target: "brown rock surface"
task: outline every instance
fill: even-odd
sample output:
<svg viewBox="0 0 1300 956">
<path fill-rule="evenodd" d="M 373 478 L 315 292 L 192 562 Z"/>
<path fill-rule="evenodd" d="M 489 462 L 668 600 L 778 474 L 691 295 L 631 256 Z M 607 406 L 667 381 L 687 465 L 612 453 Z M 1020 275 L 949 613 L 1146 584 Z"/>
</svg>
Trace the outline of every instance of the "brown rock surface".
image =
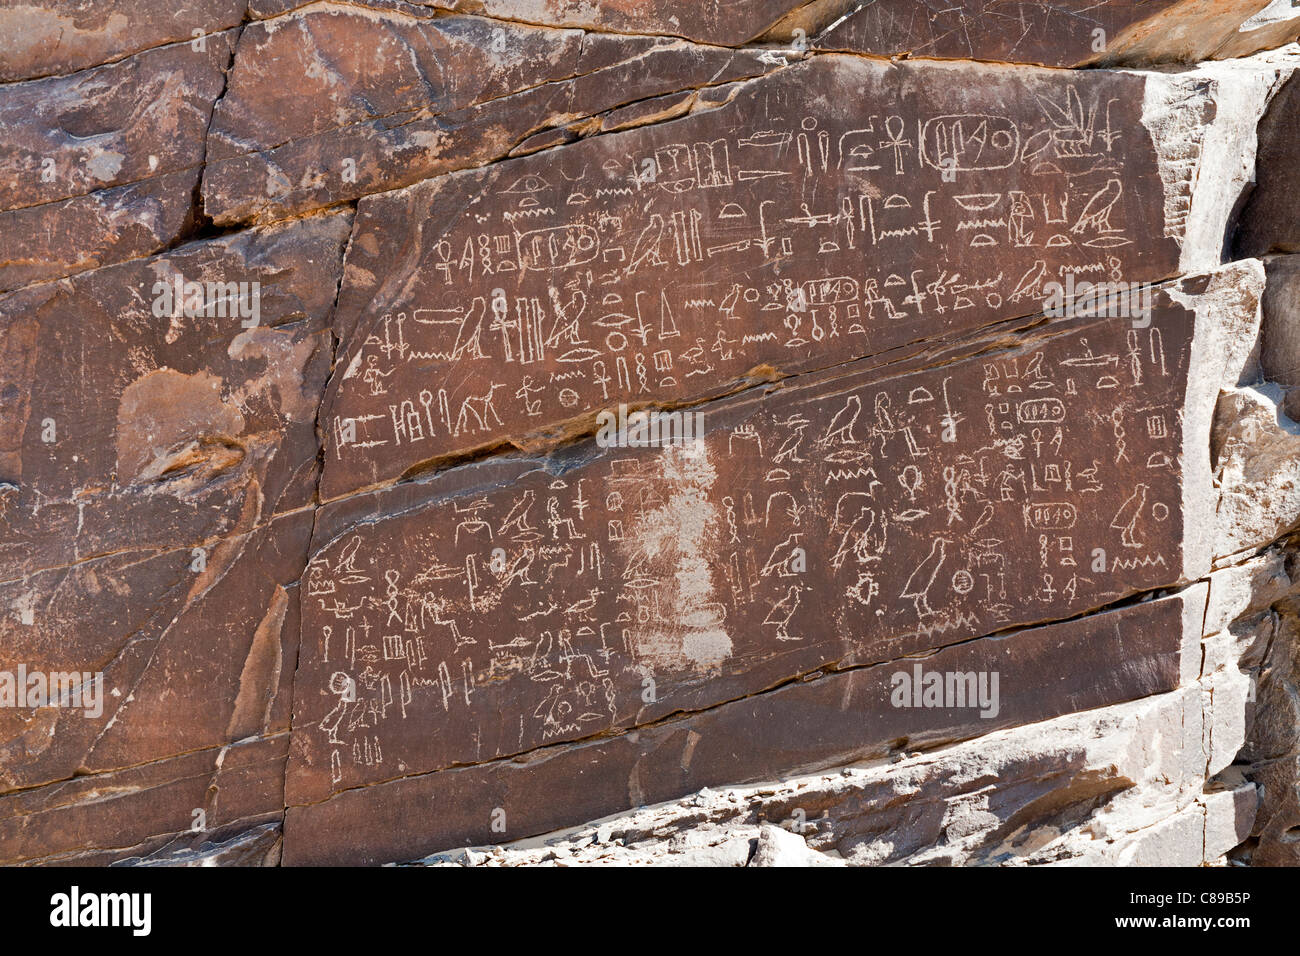
<svg viewBox="0 0 1300 956">
<path fill-rule="evenodd" d="M 1187 311 L 1161 299 L 1144 330 L 1118 319 L 1079 320 L 1068 331 L 1049 326 L 1042 340 L 909 374 L 869 371 L 811 377 L 805 384 L 706 406 L 702 440 L 670 448 L 576 447 L 564 457 L 474 466 L 323 507 L 304 593 L 305 648 L 298 672 L 292 802 L 315 802 L 326 791 L 515 753 L 717 705 L 823 668 L 877 663 L 1043 619 L 1062 618 L 1204 573 L 1210 560 L 1194 531 L 1212 515 L 1195 498 L 1200 480 L 1183 421 L 1198 422 L 1217 393 L 1189 387 L 1188 361 L 1211 333 Z M 438 734 L 450 719 L 474 732 Z M 1258 299 L 1247 294 L 1238 308 L 1253 316 Z M 977 394 L 981 401 L 954 406 L 950 396 Z"/>
<path fill-rule="evenodd" d="M 195 40 L 239 25 L 248 5 L 247 0 L 8 0 L 0 6 L 0 83 L 55 74 L 65 74 L 110 62 L 152 47 Z"/>
<path fill-rule="evenodd" d="M 1099 281 L 1150 282 L 1178 272 L 1197 161 L 1166 164 L 1157 122 L 1141 104 L 1161 98 L 1141 77 L 1099 73 L 1062 81 L 1059 74 L 947 65 L 891 65 L 851 58 L 820 58 L 750 83 L 723 109 L 445 178 L 361 203 L 338 310 L 345 343 L 327 401 L 327 466 L 321 494 L 328 498 L 398 476 L 417 464 L 509 440 L 524 445 L 616 403 L 682 402 L 720 394 L 749 379 L 806 371 L 1044 309 L 1048 285 L 1072 271 Z M 1203 93 L 1171 108 L 1180 122 L 1197 123 L 1214 115 Z M 996 115 L 974 113 L 963 88 L 972 82 L 999 103 Z M 419 435 L 400 430 L 407 413 L 423 416 Z"/>
<path fill-rule="evenodd" d="M 0 670 L 95 676 L 96 695 L 87 707 L 7 706 L 0 712 L 0 787 L 7 790 L 133 767 L 191 751 L 222 746 L 249 737 L 288 729 L 290 691 L 299 638 L 297 580 L 303 570 L 312 514 L 305 510 L 278 518 L 246 534 L 231 536 L 208 545 L 205 571 L 197 572 L 191 548 L 155 553 L 134 549 L 0 584 L 0 600 L 6 612 L 0 631 L 4 641 Z"/>
<path fill-rule="evenodd" d="M 961 739 L 1008 725 L 1026 723 L 1170 690 L 1197 671 L 1199 651 L 1193 653 L 1204 608 L 1202 591 L 1064 624 L 961 644 L 928 657 L 827 675 L 683 717 L 572 747 L 547 749 L 521 761 L 499 760 L 407 777 L 361 789 L 346 789 L 321 802 L 298 807 L 300 777 L 290 768 L 284 851 L 285 864 L 372 863 L 409 858 L 411 849 L 512 839 L 637 806 L 672 799 L 707 785 L 767 779 L 777 774 L 888 754 L 892 750 Z M 890 706 L 893 674 L 918 666 L 941 673 L 998 672 L 1003 695 L 997 719 L 981 719 L 977 709 L 903 709 Z M 1056 675 L 1052 685 L 1043 684 L 1042 674 Z"/>
<path fill-rule="evenodd" d="M 1300 78 L 1293 76 L 1272 101 L 1260 127 L 1260 162 L 1257 181 L 1242 216 L 1234 250 L 1237 256 L 1256 256 L 1274 252 L 1300 252 L 1300 213 L 1292 199 L 1300 188 L 1300 170 L 1294 160 L 1300 141 Z"/>
<path fill-rule="evenodd" d="M 164 256 L 114 266 L 0 296 L 0 361 L 8 388 L 0 400 L 0 555 L 6 579 L 111 553 L 126 547 L 162 549 L 193 546 L 230 532 L 246 532 L 273 515 L 307 507 L 315 494 L 317 459 L 315 414 L 333 350 L 327 323 L 350 217 L 334 213 L 193 244 Z M 178 278 L 202 285 L 213 315 L 185 315 L 184 303 L 162 299 Z M 246 283 L 247 297 L 222 300 L 225 283 Z M 254 317 L 253 283 L 258 287 Z"/>
<path fill-rule="evenodd" d="M 191 245 L 166 256 L 115 266 L 0 297 L 0 354 L 6 356 L 0 550 L 4 572 L 0 587 L 0 670 L 99 673 L 102 708 L 90 719 L 74 708 L 22 707 L 0 709 L 0 778 L 7 789 L 125 767 L 288 727 L 287 694 L 297 643 L 297 583 L 306 559 L 317 470 L 316 411 L 333 350 L 327 321 L 350 217 L 330 214 Z M 203 302 L 216 302 L 227 289 L 207 290 L 206 283 L 247 283 L 247 314 L 228 299 L 216 315 L 186 314 L 182 301 L 155 307 L 175 277 L 204 285 Z"/>
<path fill-rule="evenodd" d="M 230 840 L 230 834 L 265 826 L 282 814 L 282 772 L 287 735 L 282 735 L 174 757 L 163 761 L 13 794 L 0 795 L 0 863 L 10 865 L 20 861 L 45 865 L 98 865 L 147 854 L 175 852 L 185 846 Z"/>
<path fill-rule="evenodd" d="M 726 3 L 680 3 L 673 0 L 601 0 L 595 3 L 576 0 L 451 0 L 446 5 L 470 12 L 481 11 L 489 16 L 564 27 L 576 27 L 620 33 L 674 35 L 698 41 L 726 45 L 739 45 L 759 36 L 786 14 L 800 5 L 799 0 L 732 0 Z M 441 0 L 431 5 L 444 5 Z"/>
<path fill-rule="evenodd" d="M 878 0 L 865 4 L 822 4 L 821 27 L 813 42 L 817 48 L 891 56 L 934 57 L 1016 62 L 1060 66 L 1147 64 L 1167 62 L 1195 62 L 1221 56 L 1241 56 L 1289 43 L 1300 35 L 1300 11 L 1277 10 L 1282 4 L 1261 0 L 1014 0 L 921 0 Z"/>
<path fill-rule="evenodd" d="M 1293 420 L 1300 421 L 1300 256 L 1280 256 L 1269 259 L 1266 266 L 1268 279 L 1263 307 L 1263 325 L 1261 331 L 1261 376 L 1266 381 L 1274 383 L 1282 390 L 1283 410 Z"/>
<path fill-rule="evenodd" d="M 1291 0 L 875 0 L 727 0 L 176 0 L 0 0 L 0 864 L 174 866 L 391 863 L 474 843 L 422 863 L 754 865 L 1293 865 L 1300 821 L 1296 667 L 1300 449 L 1294 153 L 1296 97 L 1300 11 Z"/>
<path fill-rule="evenodd" d="M 550 80 L 567 78 L 575 71 L 582 53 L 581 31 L 554 31 L 472 17 L 418 19 L 328 3 L 314 4 L 283 18 L 250 24 L 241 34 L 228 90 L 218 107 L 210 136 L 210 159 L 218 160 L 362 121 L 427 109 L 435 113 L 449 112 Z"/>
<path fill-rule="evenodd" d="M 785 63 L 782 57 L 762 51 L 734 51 L 659 38 L 590 36 L 578 30 L 550 30 L 474 17 L 415 17 L 316 3 L 288 16 L 249 26 L 242 35 L 229 90 L 215 113 L 204 185 L 205 208 L 217 222 L 262 221 L 412 183 L 431 176 L 500 159 L 538 130 L 592 121 L 594 115 L 646 98 L 757 75 Z M 311 110 L 297 106 L 305 95 Z"/>
<path fill-rule="evenodd" d="M 56 278 L 155 253 L 170 244 L 194 223 L 193 195 L 201 177 L 196 168 L 64 200 L 0 212 L 0 292 Z"/>
<path fill-rule="evenodd" d="M 159 47 L 115 63 L 72 74 L 0 86 L 0 211 L 59 201 L 200 166 L 205 156 L 205 137 L 214 104 L 222 90 L 237 30 L 208 36 L 201 51 L 188 44 Z"/>
<path fill-rule="evenodd" d="M 191 42 L 158 47 L 114 62 L 66 75 L 0 85 L 0 291 L 148 255 L 164 249 L 197 226 L 196 197 L 213 106 L 221 94 L 237 31 L 229 30 Z M 41 41 L 43 28 L 32 28 L 27 20 L 47 26 L 61 15 L 32 7 L 8 5 L 0 9 L 0 45 Z M 73 20 L 103 16 L 114 24 L 126 18 L 124 11 L 91 10 L 89 4 L 75 4 L 61 14 Z M 68 56 L 80 62 L 93 48 L 79 51 L 75 34 L 68 36 Z M 27 26 L 9 38 L 5 23 L 16 18 Z M 176 14 L 180 24 L 197 9 L 183 6 Z M 154 24 L 161 9 L 135 15 Z M 8 61 L 0 54 L 0 71 Z"/>
</svg>

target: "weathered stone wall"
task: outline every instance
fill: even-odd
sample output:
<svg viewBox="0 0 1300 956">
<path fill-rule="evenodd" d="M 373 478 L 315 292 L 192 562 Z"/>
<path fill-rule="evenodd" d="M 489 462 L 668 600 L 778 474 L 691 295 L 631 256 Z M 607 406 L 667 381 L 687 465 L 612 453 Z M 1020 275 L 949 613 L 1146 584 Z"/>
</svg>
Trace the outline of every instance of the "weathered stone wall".
<svg viewBox="0 0 1300 956">
<path fill-rule="evenodd" d="M 948 0 L 539 3 L 535 0 L 12 2 L 0 21 L 0 864 L 199 864 L 652 862 L 736 864 L 1296 864 L 1300 819 L 1300 181 L 1300 9 L 1289 0 Z"/>
</svg>

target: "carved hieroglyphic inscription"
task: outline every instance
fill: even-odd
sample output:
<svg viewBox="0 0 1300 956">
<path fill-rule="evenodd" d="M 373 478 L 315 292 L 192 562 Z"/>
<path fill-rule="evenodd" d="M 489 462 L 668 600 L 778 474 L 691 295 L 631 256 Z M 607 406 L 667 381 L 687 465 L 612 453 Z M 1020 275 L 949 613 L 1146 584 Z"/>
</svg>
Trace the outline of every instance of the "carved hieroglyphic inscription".
<svg viewBox="0 0 1300 956">
<path fill-rule="evenodd" d="M 1066 617 L 1178 579 L 1182 562 L 1182 408 L 1193 327 L 1192 315 L 1162 297 L 1144 329 L 1120 319 L 1092 319 L 1054 327 L 1037 342 L 895 377 L 876 372 L 814 377 L 810 384 L 708 405 L 706 437 L 677 447 L 596 449 L 589 443 L 546 461 L 493 462 L 326 507 L 304 584 L 304 642 L 298 700 L 295 798 L 314 801 L 330 790 L 519 752 L 733 699 L 822 667 L 883 661 L 1023 624 Z"/>
<path fill-rule="evenodd" d="M 346 340 L 326 407 L 326 499 L 400 475 L 419 463 L 576 420 L 618 402 L 678 401 L 721 393 L 748 374 L 814 369 L 1002 318 L 1041 311 L 1045 286 L 1070 271 L 1093 281 L 1145 281 L 1171 275 L 1178 263 L 1178 210 L 1170 211 L 1149 132 L 1142 123 L 1144 78 L 1119 74 L 1062 75 L 1045 71 L 893 64 L 827 55 L 749 84 L 723 109 L 429 182 L 361 203 L 338 314 Z M 971 106 L 967 88 L 978 76 L 981 107 Z"/>
<path fill-rule="evenodd" d="M 553 830 L 629 808 L 673 799 L 701 788 L 775 779 L 797 768 L 823 767 L 885 754 L 895 748 L 957 739 L 1171 690 L 1200 667 L 1200 626 L 1207 606 L 1202 585 L 1163 598 L 998 637 L 968 641 L 902 665 L 893 663 L 802 681 L 625 734 L 597 738 L 572 746 L 552 748 L 528 761 L 501 760 L 440 772 L 412 775 L 382 785 L 352 789 L 311 805 L 289 805 L 285 819 L 285 864 L 381 863 L 454 846 L 492 843 Z M 987 668 L 1000 674 L 1003 691 L 999 713 L 981 716 L 972 708 L 898 709 L 881 705 L 891 694 L 893 675 L 919 665 L 929 670 L 960 673 Z M 493 824 L 504 814 L 505 831 Z M 912 812 L 910 800 L 899 811 Z"/>
</svg>

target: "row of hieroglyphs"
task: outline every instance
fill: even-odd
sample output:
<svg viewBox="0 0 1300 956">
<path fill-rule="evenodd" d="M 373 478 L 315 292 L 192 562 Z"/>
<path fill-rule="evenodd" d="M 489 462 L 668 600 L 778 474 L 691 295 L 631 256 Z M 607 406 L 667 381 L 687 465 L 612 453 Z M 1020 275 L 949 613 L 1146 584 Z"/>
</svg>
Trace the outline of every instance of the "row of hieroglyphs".
<svg viewBox="0 0 1300 956">
<path fill-rule="evenodd" d="M 331 529 L 304 577 L 302 664 L 297 720 L 316 729 L 295 744 L 325 790 L 517 752 L 740 696 L 828 664 L 885 660 L 1035 621 L 1062 618 L 1177 579 L 1182 565 L 1182 408 L 1193 323 L 1189 313 L 1161 299 L 1146 329 L 1115 319 L 1080 320 L 1032 345 L 893 378 L 867 372 L 710 404 L 704 438 L 679 447 L 597 450 L 589 444 L 549 460 L 497 461 L 381 492 L 360 512 L 398 515 Z"/>
<path fill-rule="evenodd" d="M 330 399 L 326 497 L 399 473 L 423 460 L 578 417 L 620 401 L 665 401 L 714 393 L 757 367 L 812 368 L 1000 318 L 1041 312 L 1046 286 L 1068 274 L 1094 282 L 1149 281 L 1173 273 L 1178 259 L 1177 225 L 1165 222 L 1165 191 L 1142 114 L 1143 79 L 1112 73 L 1069 78 L 989 68 L 977 112 L 937 66 L 925 73 L 903 66 L 828 56 L 748 85 L 725 110 L 583 143 L 468 174 L 453 175 L 361 204 L 340 311 L 351 332 Z"/>
</svg>

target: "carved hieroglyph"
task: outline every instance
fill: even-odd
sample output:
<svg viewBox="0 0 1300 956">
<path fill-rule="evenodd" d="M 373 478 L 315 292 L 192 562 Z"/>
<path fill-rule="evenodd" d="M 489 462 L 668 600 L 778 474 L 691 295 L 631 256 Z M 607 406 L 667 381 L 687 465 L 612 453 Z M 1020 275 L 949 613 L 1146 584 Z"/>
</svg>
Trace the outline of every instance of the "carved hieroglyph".
<svg viewBox="0 0 1300 956">
<path fill-rule="evenodd" d="M 1255 860 L 1287 859 L 1295 756 L 1287 650 L 1295 548 L 1245 561 L 1297 525 L 1288 263 L 1269 262 L 1272 321 L 1256 336 L 1263 267 L 1221 258 L 1291 249 L 1293 86 L 1273 99 L 1255 170 L 1255 126 L 1295 52 L 1146 74 L 888 58 L 953 56 L 1103 66 L 1228 56 L 1294 36 L 1292 0 L 879 0 L 620 0 L 574 3 L 545 0 L 15 0 L 0 18 L 0 863 L 257 860 L 299 862 L 385 862 L 468 841 L 501 841 L 712 786 L 870 758 L 896 797 L 866 796 L 892 862 L 962 862 L 1008 820 L 1021 828 L 1013 860 L 1054 859 L 1085 828 L 1090 860 L 1213 859 L 1252 829 L 1254 787 L 1217 776 L 1236 758 L 1261 787 Z M 1054 281 L 1165 282 L 1151 314 L 1044 318 Z M 662 449 L 593 443 L 594 414 L 625 402 L 689 415 L 691 440 Z M 915 669 L 1000 682 L 1000 700 L 895 705 L 892 677 Z M 213 303 L 259 286 L 260 319 L 156 306 L 171 279 L 209 284 Z M 10 694 L 13 674 L 92 675 L 103 709 Z M 929 749 L 934 775 L 880 759 Z M 1037 723 L 1076 710 L 1064 731 Z"/>
</svg>

